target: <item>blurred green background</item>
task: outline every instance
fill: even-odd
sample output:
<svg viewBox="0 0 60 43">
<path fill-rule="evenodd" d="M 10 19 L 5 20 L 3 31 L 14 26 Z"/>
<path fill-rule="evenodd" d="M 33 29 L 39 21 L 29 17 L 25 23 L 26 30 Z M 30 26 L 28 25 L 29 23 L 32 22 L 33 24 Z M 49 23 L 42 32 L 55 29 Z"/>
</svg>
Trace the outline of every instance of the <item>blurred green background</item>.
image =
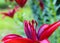
<svg viewBox="0 0 60 43">
<path fill-rule="evenodd" d="M 26 20 L 32 20 L 33 19 L 37 21 L 38 23 L 38 27 L 39 27 L 43 24 L 51 24 L 59 20 L 60 20 L 60 0 L 43 0 L 44 8 L 42 11 L 41 8 L 39 4 L 39 1 L 37 0 L 28 0 L 26 4 L 23 8 L 19 8 L 20 10 L 15 13 L 14 18 L 6 17 L 4 19 L 2 18 L 3 14 L 0 14 L 0 39 L 3 39 L 1 38 L 8 34 L 11 34 L 12 33 L 21 35 L 25 37 L 24 31 L 23 27 L 24 29 L 23 25 L 23 21 Z M 13 9 L 15 5 L 16 5 L 18 4 L 14 1 L 15 2 L 11 2 L 8 0 L 7 2 L 4 0 L 0 0 L 0 13 L 3 12 L 8 12 L 8 8 L 9 8 Z M 60 34 L 59 30 L 60 32 L 60 27 L 50 36 L 49 41 L 50 39 L 51 43 L 60 43 Z"/>
</svg>

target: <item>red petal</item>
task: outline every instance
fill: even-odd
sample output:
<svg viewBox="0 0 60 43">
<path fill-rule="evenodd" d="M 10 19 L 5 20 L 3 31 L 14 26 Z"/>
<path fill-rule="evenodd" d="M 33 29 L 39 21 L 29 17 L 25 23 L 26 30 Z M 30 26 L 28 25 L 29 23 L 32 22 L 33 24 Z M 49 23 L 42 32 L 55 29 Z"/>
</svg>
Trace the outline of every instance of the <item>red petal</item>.
<svg viewBox="0 0 60 43">
<path fill-rule="evenodd" d="M 58 21 L 52 24 L 41 34 L 40 39 L 41 40 L 48 38 L 50 35 L 51 37 L 51 35 L 60 25 L 60 21 Z"/>
<path fill-rule="evenodd" d="M 38 38 L 40 38 L 40 36 L 46 29 L 49 25 L 48 24 L 44 24 L 39 28 L 38 33 Z"/>
<path fill-rule="evenodd" d="M 44 4 L 42 0 L 40 0 L 40 6 L 43 11 L 44 8 Z"/>
<path fill-rule="evenodd" d="M 6 43 L 34 43 L 32 40 L 24 38 L 16 38 L 12 39 L 9 39 L 3 42 Z"/>
<path fill-rule="evenodd" d="M 25 32 L 28 38 L 33 39 L 31 40 L 36 40 L 37 38 L 36 34 L 36 30 L 34 28 L 34 22 L 33 24 L 28 21 L 25 20 L 24 22 L 24 26 Z"/>
<path fill-rule="evenodd" d="M 27 0 L 15 0 L 17 4 L 21 7 L 24 7 L 25 3 L 26 5 Z"/>
<path fill-rule="evenodd" d="M 45 40 L 40 41 L 40 43 L 50 43 L 48 39 L 43 39 Z"/>
<path fill-rule="evenodd" d="M 13 18 L 15 13 L 19 10 L 19 6 L 15 6 L 15 7 L 11 12 L 11 9 L 8 13 L 9 17 Z"/>
<path fill-rule="evenodd" d="M 8 13 L 7 12 L 3 12 L 0 14 L 5 14 L 3 15 L 8 16 Z"/>
<path fill-rule="evenodd" d="M 6 36 L 1 40 L 4 41 L 10 39 L 19 38 L 23 38 L 21 36 L 14 34 L 10 34 Z"/>
</svg>

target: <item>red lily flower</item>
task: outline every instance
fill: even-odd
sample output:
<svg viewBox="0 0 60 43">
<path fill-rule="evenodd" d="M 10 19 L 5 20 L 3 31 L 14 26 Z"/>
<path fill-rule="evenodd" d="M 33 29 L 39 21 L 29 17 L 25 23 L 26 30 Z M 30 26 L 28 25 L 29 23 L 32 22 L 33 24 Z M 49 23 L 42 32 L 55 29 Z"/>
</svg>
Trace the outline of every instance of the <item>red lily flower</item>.
<svg viewBox="0 0 60 43">
<path fill-rule="evenodd" d="M 25 3 L 26 5 L 27 0 L 15 0 L 17 4 L 21 7 L 24 7 Z"/>
<path fill-rule="evenodd" d="M 14 9 L 7 12 L 2 12 L 1 14 L 5 15 L 2 17 L 4 18 L 6 16 L 8 16 L 12 18 L 14 17 L 14 15 L 18 9 L 19 7 L 20 6 L 15 6 L 15 8 Z"/>
<path fill-rule="evenodd" d="M 33 22 L 27 21 L 25 19 L 24 24 L 24 28 L 27 38 L 23 38 L 23 37 L 15 34 L 11 34 L 4 37 L 2 40 L 4 43 L 50 43 L 48 39 L 51 34 L 56 30 L 59 25 L 60 27 L 60 21 L 58 21 L 52 24 L 48 25 L 49 24 L 43 24 L 39 29 L 37 33 L 35 29 L 35 28 L 37 26 L 37 22 L 33 20 L 31 21 Z M 35 22 L 36 24 L 36 25 L 35 27 Z"/>
</svg>

